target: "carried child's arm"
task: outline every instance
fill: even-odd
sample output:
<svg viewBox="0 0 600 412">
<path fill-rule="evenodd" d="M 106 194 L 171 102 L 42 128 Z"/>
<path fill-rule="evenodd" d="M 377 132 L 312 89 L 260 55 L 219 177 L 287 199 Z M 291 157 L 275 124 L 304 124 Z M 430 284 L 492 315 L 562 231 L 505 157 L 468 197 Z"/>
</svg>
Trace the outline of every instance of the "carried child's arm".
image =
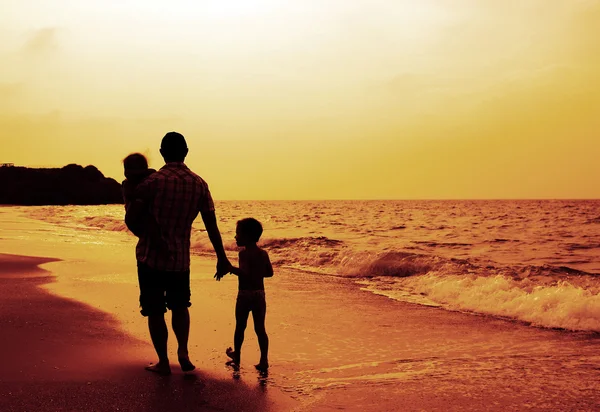
<svg viewBox="0 0 600 412">
<path fill-rule="evenodd" d="M 153 196 L 153 187 L 145 181 L 140 184 L 136 187 L 130 184 L 132 183 L 125 180 L 124 185 L 124 196 L 126 204 L 125 223 L 131 232 L 138 237 L 143 236 L 146 229 L 144 223 L 147 210 Z"/>
<path fill-rule="evenodd" d="M 122 186 L 122 194 L 124 202 L 125 208 L 126 211 L 127 209 L 133 200 L 133 198 L 132 200 L 134 188 L 132 188 L 131 182 L 126 179 L 122 183 L 121 188 Z"/>
<path fill-rule="evenodd" d="M 145 210 L 145 206 L 143 202 L 136 199 L 126 206 L 125 221 L 127 227 L 135 236 L 139 237 L 143 236 L 144 232 L 143 221 L 143 211 Z"/>
</svg>

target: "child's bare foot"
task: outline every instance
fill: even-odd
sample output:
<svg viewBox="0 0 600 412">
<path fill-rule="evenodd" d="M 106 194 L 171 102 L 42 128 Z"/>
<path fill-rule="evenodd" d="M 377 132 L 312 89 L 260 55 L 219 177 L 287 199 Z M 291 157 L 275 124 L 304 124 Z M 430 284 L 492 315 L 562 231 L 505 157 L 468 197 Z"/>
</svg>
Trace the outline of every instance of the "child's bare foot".
<svg viewBox="0 0 600 412">
<path fill-rule="evenodd" d="M 157 363 L 152 363 L 149 365 L 145 367 L 145 369 L 151 372 L 156 373 L 162 376 L 167 376 L 171 374 L 171 372 L 170 365 L 167 363 L 159 362 Z"/>
<path fill-rule="evenodd" d="M 262 360 L 257 364 L 256 363 L 255 367 L 258 371 L 262 372 L 266 372 L 268 370 L 269 366 L 268 362 L 266 361 L 262 361 Z"/>
<path fill-rule="evenodd" d="M 229 347 L 226 349 L 226 353 L 229 358 L 231 358 L 232 362 L 237 365 L 239 365 L 240 361 L 240 357 L 238 352 L 234 351 L 231 347 Z"/>
</svg>

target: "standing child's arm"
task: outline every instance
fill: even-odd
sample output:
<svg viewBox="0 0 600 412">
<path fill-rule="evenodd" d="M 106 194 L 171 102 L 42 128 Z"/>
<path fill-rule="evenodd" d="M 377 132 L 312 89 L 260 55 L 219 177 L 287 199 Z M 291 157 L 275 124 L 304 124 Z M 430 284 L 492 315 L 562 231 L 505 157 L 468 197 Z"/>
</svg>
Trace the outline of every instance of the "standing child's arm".
<svg viewBox="0 0 600 412">
<path fill-rule="evenodd" d="M 243 250 L 241 251 L 240 251 L 238 256 L 239 258 L 239 268 L 234 266 L 231 267 L 230 272 L 231 273 L 237 276 L 243 276 L 241 277 L 247 276 L 247 268 L 248 264 L 247 259 L 247 252 Z"/>
<path fill-rule="evenodd" d="M 273 268 L 269 258 L 269 256 L 267 252 L 263 250 L 265 262 L 265 268 L 264 277 L 272 277 L 273 275 Z"/>
</svg>

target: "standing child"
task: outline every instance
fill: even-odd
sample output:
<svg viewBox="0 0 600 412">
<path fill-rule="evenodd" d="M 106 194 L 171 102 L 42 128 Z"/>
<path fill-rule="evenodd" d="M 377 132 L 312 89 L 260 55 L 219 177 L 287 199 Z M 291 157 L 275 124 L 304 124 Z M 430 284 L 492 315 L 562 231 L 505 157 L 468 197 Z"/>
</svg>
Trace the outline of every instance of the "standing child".
<svg viewBox="0 0 600 412">
<path fill-rule="evenodd" d="M 268 359 L 268 350 L 269 342 L 265 327 L 266 305 L 264 286 L 264 278 L 273 277 L 273 269 L 267 252 L 256 245 L 263 231 L 261 223 L 253 218 L 246 218 L 237 222 L 236 233 L 235 237 L 237 245 L 244 248 L 239 253 L 239 268 L 232 266 L 231 273 L 238 276 L 238 292 L 235 310 L 236 322 L 234 337 L 234 348 L 227 348 L 226 353 L 235 365 L 239 365 L 241 358 L 241 349 L 244 339 L 244 334 L 247 324 L 249 313 L 252 312 L 254 327 L 257 336 L 261 354 L 260 361 L 254 366 L 260 371 L 265 371 L 269 368 Z M 216 276 L 217 280 L 221 278 Z"/>
</svg>

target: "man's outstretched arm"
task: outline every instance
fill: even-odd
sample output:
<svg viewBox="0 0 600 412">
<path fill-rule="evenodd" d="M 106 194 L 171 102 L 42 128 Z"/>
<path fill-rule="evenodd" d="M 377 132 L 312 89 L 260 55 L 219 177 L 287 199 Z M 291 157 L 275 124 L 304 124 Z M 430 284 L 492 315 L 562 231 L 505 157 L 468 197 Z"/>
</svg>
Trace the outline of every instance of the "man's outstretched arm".
<svg viewBox="0 0 600 412">
<path fill-rule="evenodd" d="M 231 264 L 228 259 L 225 252 L 220 232 L 218 228 L 215 211 L 206 211 L 200 213 L 209 237 L 217 256 L 217 264 L 215 277 L 218 281 L 223 276 L 231 271 Z"/>
</svg>

